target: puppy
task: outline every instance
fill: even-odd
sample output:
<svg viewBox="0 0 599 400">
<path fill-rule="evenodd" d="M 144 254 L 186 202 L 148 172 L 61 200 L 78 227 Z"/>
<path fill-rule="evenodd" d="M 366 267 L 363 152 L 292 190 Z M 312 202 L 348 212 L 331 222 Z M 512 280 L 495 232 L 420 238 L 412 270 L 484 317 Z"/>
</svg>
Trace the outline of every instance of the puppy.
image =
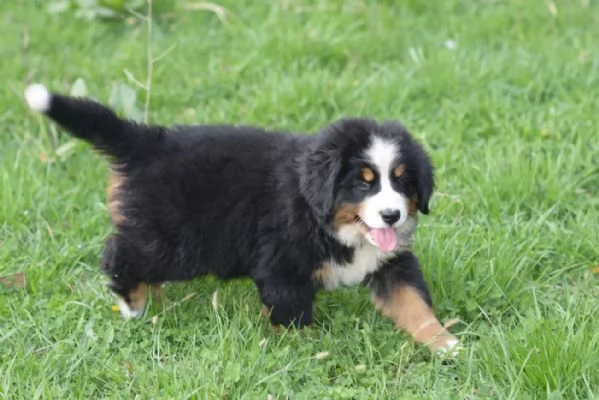
<svg viewBox="0 0 599 400">
<path fill-rule="evenodd" d="M 92 100 L 51 93 L 43 85 L 35 84 L 25 90 L 25 99 L 31 109 L 43 113 L 75 137 L 86 141 L 110 158 L 112 171 L 109 188 L 109 207 L 114 229 L 105 246 L 102 266 L 110 281 L 108 286 L 118 297 L 123 318 L 139 317 L 145 309 L 148 288 L 170 281 L 183 281 L 209 274 L 225 280 L 246 275 L 254 281 L 272 324 L 301 327 L 311 323 L 315 293 L 319 290 L 359 284 L 370 288 L 374 305 L 400 328 L 434 351 L 446 352 L 459 342 L 439 322 L 432 310 L 430 296 L 417 259 L 411 250 L 418 213 L 427 214 L 434 187 L 432 166 L 426 153 L 401 124 L 394 122 L 379 123 L 368 119 L 342 119 L 313 135 L 293 135 L 240 126 L 172 126 L 144 125 L 118 117 L 112 110 Z"/>
</svg>

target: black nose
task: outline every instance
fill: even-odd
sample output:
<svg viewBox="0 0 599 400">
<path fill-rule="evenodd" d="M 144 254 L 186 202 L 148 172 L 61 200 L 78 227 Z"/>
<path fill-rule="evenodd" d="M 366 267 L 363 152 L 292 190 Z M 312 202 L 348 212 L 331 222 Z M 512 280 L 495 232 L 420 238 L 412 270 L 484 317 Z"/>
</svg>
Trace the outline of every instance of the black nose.
<svg viewBox="0 0 599 400">
<path fill-rule="evenodd" d="M 397 222 L 400 218 L 401 214 L 399 210 L 391 209 L 385 209 L 380 212 L 383 221 L 389 225 L 392 225 Z"/>
</svg>

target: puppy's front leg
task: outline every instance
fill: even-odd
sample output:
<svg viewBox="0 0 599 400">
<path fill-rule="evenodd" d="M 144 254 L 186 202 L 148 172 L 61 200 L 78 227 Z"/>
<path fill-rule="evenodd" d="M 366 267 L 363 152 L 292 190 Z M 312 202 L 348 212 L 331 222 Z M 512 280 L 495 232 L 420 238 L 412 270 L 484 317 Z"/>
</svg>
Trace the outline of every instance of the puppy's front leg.
<svg viewBox="0 0 599 400">
<path fill-rule="evenodd" d="M 431 351 L 444 353 L 454 349 L 459 340 L 445 329 L 434 314 L 428 289 L 422 275 L 418 261 L 412 253 L 406 253 L 400 255 L 370 277 L 368 284 L 371 289 L 375 306 L 383 315 L 393 320 L 396 326 L 410 335 L 417 341 L 428 346 Z"/>
<path fill-rule="evenodd" d="M 281 325 L 287 327 L 292 325 L 298 328 L 304 327 L 312 322 L 313 303 L 315 292 L 311 282 L 300 282 L 288 281 L 277 279 L 273 279 L 260 282 L 257 284 L 261 299 L 265 307 L 264 311 L 269 314 L 270 321 L 273 326 L 277 327 Z"/>
</svg>

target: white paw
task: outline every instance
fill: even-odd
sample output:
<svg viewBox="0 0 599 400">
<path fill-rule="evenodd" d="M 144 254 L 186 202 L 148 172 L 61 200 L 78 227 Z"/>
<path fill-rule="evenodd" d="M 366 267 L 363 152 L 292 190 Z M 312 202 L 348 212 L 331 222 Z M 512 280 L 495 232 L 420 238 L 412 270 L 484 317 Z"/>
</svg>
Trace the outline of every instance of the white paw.
<svg viewBox="0 0 599 400">
<path fill-rule="evenodd" d="M 136 310 L 132 310 L 129 306 L 124 300 L 120 299 L 119 300 L 119 309 L 122 316 L 125 320 L 129 320 L 131 319 L 138 318 L 142 315 L 141 311 Z"/>
<path fill-rule="evenodd" d="M 439 346 L 436 350 L 437 354 L 443 355 L 447 354 L 452 357 L 457 357 L 458 355 L 464 348 L 457 338 L 451 337 L 444 341 L 444 343 Z"/>
</svg>

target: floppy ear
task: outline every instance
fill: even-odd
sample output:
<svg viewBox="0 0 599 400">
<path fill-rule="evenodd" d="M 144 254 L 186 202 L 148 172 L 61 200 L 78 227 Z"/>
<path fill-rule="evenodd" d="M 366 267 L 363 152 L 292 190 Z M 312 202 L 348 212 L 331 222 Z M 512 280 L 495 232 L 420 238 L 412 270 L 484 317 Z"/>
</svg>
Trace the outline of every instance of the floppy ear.
<svg viewBox="0 0 599 400">
<path fill-rule="evenodd" d="M 333 212 L 333 208 L 336 195 L 336 181 L 341 169 L 341 156 L 338 149 L 328 144 L 319 137 L 306 151 L 301 159 L 300 172 L 300 191 L 319 220 L 323 222 L 327 222 Z"/>
<path fill-rule="evenodd" d="M 429 203 L 434 190 L 434 176 L 433 167 L 428 156 L 420 144 L 416 144 L 416 161 L 418 170 L 416 174 L 417 182 L 417 207 L 420 212 L 426 215 L 430 213 Z"/>
</svg>

